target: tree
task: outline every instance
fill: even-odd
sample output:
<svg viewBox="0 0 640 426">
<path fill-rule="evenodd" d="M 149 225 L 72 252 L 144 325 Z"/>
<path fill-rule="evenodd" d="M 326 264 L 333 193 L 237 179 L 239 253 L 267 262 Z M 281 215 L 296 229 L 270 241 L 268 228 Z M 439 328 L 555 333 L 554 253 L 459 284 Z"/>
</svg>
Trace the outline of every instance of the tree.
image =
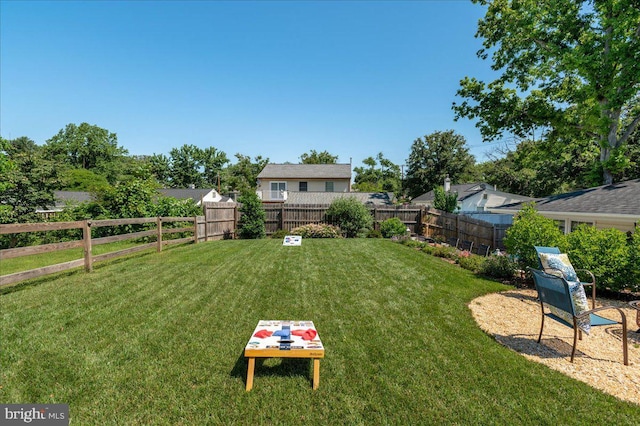
<svg viewBox="0 0 640 426">
<path fill-rule="evenodd" d="M 614 174 L 622 172 L 629 164 L 623 153 L 623 147 L 640 122 L 640 71 L 638 53 L 640 49 L 640 10 L 637 0 L 603 0 L 597 1 L 575 0 L 504 0 L 498 1 L 472 0 L 488 8 L 485 17 L 479 21 L 476 37 L 484 38 L 483 49 L 478 52 L 479 58 L 486 59 L 491 53 L 492 69 L 503 73 L 489 85 L 474 78 L 465 77 L 457 94 L 465 100 L 460 104 L 453 103 L 456 119 L 463 117 L 479 120 L 477 126 L 486 140 L 498 139 L 506 130 L 522 138 L 528 138 L 534 129 L 542 129 L 549 138 L 563 138 L 567 140 L 589 140 L 598 147 L 602 169 L 602 181 L 606 184 L 612 183 Z"/>
<path fill-rule="evenodd" d="M 567 192 L 575 188 L 583 188 L 597 186 L 601 175 L 601 169 L 597 167 L 598 163 L 598 152 L 596 147 L 586 141 L 545 140 L 540 141 L 524 140 L 517 145 L 515 150 L 507 152 L 504 157 L 480 165 L 484 181 L 498 186 L 504 191 L 532 197 L 540 197 Z"/>
<path fill-rule="evenodd" d="M 397 195 L 400 195 L 402 188 L 402 180 L 400 167 L 384 157 L 381 152 L 375 158 L 369 157 L 362 161 L 367 167 L 355 167 L 354 171 L 356 174 L 354 181 L 353 189 L 357 191 L 366 192 L 374 192 L 389 191 L 393 192 Z"/>
<path fill-rule="evenodd" d="M 59 164 L 64 164 L 72 168 L 76 168 L 106 170 L 106 166 L 115 162 L 126 155 L 127 151 L 123 148 L 118 147 L 117 140 L 117 135 L 97 126 L 85 123 L 79 125 L 69 124 L 46 142 L 44 148 L 46 155 Z M 108 176 L 109 180 L 114 184 L 115 176 Z"/>
<path fill-rule="evenodd" d="M 228 163 L 229 160 L 224 152 L 220 151 L 213 147 L 209 147 L 202 150 L 202 165 L 204 169 L 204 180 L 207 185 L 212 186 L 217 185 L 218 179 L 223 169 L 224 165 Z"/>
<path fill-rule="evenodd" d="M 150 171 L 157 181 L 161 186 L 166 187 L 170 186 L 171 166 L 170 159 L 163 154 L 154 154 L 146 160 L 149 163 Z"/>
<path fill-rule="evenodd" d="M 202 172 L 202 150 L 198 147 L 194 145 L 184 144 L 181 148 L 172 148 L 170 152 L 170 180 L 172 188 L 186 188 L 190 187 L 199 188 L 203 187 L 204 179 Z"/>
<path fill-rule="evenodd" d="M 59 188 L 60 182 L 57 165 L 43 154 L 43 150 L 30 139 L 26 137 L 21 137 L 14 140 L 5 141 L 6 156 L 11 165 L 3 174 L 2 180 L 4 188 L 0 193 L 0 205 L 5 206 L 2 210 L 2 222 L 5 223 L 37 221 L 36 209 L 50 207 L 55 204 L 53 191 Z"/>
<path fill-rule="evenodd" d="M 224 169 L 222 176 L 222 183 L 223 191 L 227 191 L 236 190 L 242 192 L 250 189 L 254 191 L 257 187 L 257 176 L 269 162 L 269 158 L 263 158 L 260 156 L 255 157 L 252 162 L 250 157 L 238 153 L 234 155 L 238 161 Z"/>
<path fill-rule="evenodd" d="M 261 201 L 258 197 L 255 191 L 249 190 L 245 190 L 238 199 L 241 204 L 240 209 L 241 216 L 239 222 L 239 237 L 245 239 L 257 239 L 264 238 L 266 234 L 266 230 L 265 223 L 266 215 Z"/>
<path fill-rule="evenodd" d="M 301 164 L 336 164 L 337 162 L 338 156 L 331 155 L 328 151 L 323 151 L 319 153 L 314 150 L 311 150 L 310 153 L 305 153 L 300 156 Z"/>
<path fill-rule="evenodd" d="M 433 188 L 434 194 L 434 207 L 437 209 L 452 213 L 457 209 L 458 196 L 458 192 L 446 192 L 441 186 L 437 186 Z"/>
<path fill-rule="evenodd" d="M 463 136 L 455 134 L 453 130 L 443 132 L 436 132 L 415 140 L 407 163 L 408 167 L 405 187 L 410 197 L 416 197 L 440 185 L 448 175 L 453 182 L 460 182 L 467 171 L 473 168 L 476 159 L 470 154 Z"/>
</svg>

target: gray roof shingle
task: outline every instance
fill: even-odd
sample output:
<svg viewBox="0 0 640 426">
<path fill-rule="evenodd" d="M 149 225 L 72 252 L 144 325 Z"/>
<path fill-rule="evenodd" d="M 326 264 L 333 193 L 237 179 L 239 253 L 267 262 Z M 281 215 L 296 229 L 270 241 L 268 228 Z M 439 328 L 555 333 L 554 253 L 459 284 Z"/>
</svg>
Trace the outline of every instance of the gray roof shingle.
<svg viewBox="0 0 640 426">
<path fill-rule="evenodd" d="M 551 212 L 574 212 L 600 214 L 607 214 L 628 215 L 640 217 L 640 178 L 623 182 L 575 191 L 558 195 L 535 199 L 537 210 Z M 509 210 L 520 209 L 524 203 L 514 203 L 496 208 L 496 210 L 504 209 Z"/>
<path fill-rule="evenodd" d="M 282 179 L 351 179 L 351 164 L 275 164 L 267 164 L 257 177 L 259 179 L 279 178 Z"/>
<path fill-rule="evenodd" d="M 354 198 L 364 204 L 389 205 L 393 205 L 393 194 L 386 192 L 371 193 L 361 192 L 300 192 L 290 191 L 285 202 L 287 204 L 322 204 L 320 205 L 330 204 L 335 200 L 341 198 Z"/>
</svg>

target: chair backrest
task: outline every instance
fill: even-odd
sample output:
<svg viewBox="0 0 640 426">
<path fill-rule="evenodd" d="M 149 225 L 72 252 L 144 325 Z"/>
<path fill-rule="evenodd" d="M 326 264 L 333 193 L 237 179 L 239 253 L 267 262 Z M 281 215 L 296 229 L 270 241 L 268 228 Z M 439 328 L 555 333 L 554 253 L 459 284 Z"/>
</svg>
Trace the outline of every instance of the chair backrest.
<svg viewBox="0 0 640 426">
<path fill-rule="evenodd" d="M 540 257 L 540 253 L 559 254 L 561 254 L 560 249 L 557 247 L 534 246 L 535 249 L 538 257 L 538 261 L 539 267 L 540 269 L 544 269 Z"/>
<path fill-rule="evenodd" d="M 570 292 L 568 283 L 564 278 L 548 274 L 542 271 L 530 267 L 530 269 L 533 275 L 535 285 L 541 302 L 542 302 L 555 307 L 572 315 L 575 316 L 575 312 Z"/>
</svg>

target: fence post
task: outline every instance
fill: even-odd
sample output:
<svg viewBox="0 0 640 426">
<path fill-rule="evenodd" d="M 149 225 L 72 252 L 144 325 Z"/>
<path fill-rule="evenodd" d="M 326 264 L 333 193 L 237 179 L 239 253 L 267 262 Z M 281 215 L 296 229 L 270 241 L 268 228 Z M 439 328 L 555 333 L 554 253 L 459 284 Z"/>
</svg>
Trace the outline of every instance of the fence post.
<svg viewBox="0 0 640 426">
<path fill-rule="evenodd" d="M 280 225 L 279 228 L 280 229 L 284 229 L 284 224 L 286 223 L 285 218 L 285 212 L 284 201 L 281 205 Z M 289 231 L 288 229 L 287 231 Z"/>
<path fill-rule="evenodd" d="M 198 220 L 197 216 L 194 216 L 194 244 L 197 244 L 199 235 L 198 234 Z"/>
<path fill-rule="evenodd" d="M 157 252 L 161 252 L 162 250 L 162 219 L 161 217 L 157 217 Z"/>
<path fill-rule="evenodd" d="M 84 258 L 84 264 L 86 272 L 92 272 L 92 253 L 91 230 L 91 222 L 86 219 L 83 223 L 83 236 Z"/>
</svg>

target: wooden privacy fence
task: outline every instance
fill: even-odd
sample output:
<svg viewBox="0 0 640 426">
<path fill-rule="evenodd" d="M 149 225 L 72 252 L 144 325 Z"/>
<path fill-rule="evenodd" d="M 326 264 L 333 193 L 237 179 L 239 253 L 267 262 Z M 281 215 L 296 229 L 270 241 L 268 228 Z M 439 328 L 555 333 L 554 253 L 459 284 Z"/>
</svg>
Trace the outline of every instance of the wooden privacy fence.
<svg viewBox="0 0 640 426">
<path fill-rule="evenodd" d="M 105 220 L 90 220 L 70 222 L 33 223 L 15 224 L 0 224 L 0 235 L 14 234 L 31 232 L 54 231 L 82 229 L 82 239 L 55 243 L 6 249 L 0 250 L 0 260 L 83 247 L 83 258 L 57 264 L 0 276 L 0 286 L 14 283 L 82 266 L 88 273 L 92 270 L 94 262 L 106 260 L 154 247 L 159 253 L 164 245 L 198 241 L 198 219 L 194 217 L 158 217 L 156 218 L 140 218 Z M 101 227 L 130 225 L 155 224 L 155 228 L 141 231 L 99 238 L 92 238 L 90 230 Z M 92 246 L 152 236 L 156 238 L 155 242 L 145 243 L 124 249 L 99 255 L 92 255 Z M 163 235 L 186 232 L 194 235 L 187 238 L 163 239 Z M 183 227 L 167 228 L 163 227 L 163 223 L 175 223 L 177 222 L 190 222 L 194 225 Z"/>
<path fill-rule="evenodd" d="M 510 225 L 496 225 L 466 216 L 449 213 L 440 210 L 414 205 L 404 205 L 400 206 L 368 206 L 374 220 L 374 225 L 377 230 L 381 222 L 387 219 L 395 217 L 399 218 L 412 233 L 434 239 L 444 241 L 452 237 L 465 241 L 474 242 L 475 247 L 482 245 L 504 249 L 503 240 L 505 232 Z M 306 204 L 264 203 L 266 232 L 268 236 L 279 230 L 290 231 L 299 226 L 310 224 L 328 223 L 325 215 L 330 205 L 324 204 Z M 240 216 L 238 204 L 207 203 L 205 207 L 205 222 L 207 239 L 220 239 L 233 234 L 238 225 Z"/>
<path fill-rule="evenodd" d="M 422 235 L 431 238 L 447 241 L 453 238 L 462 241 L 473 242 L 476 247 L 482 245 L 490 246 L 492 249 L 498 248 L 502 250 L 505 248 L 503 241 L 506 231 L 510 225 L 506 224 L 494 224 L 484 221 L 478 220 L 468 216 L 451 213 L 431 208 L 428 208 L 423 211 L 422 222 L 423 226 Z"/>
</svg>

